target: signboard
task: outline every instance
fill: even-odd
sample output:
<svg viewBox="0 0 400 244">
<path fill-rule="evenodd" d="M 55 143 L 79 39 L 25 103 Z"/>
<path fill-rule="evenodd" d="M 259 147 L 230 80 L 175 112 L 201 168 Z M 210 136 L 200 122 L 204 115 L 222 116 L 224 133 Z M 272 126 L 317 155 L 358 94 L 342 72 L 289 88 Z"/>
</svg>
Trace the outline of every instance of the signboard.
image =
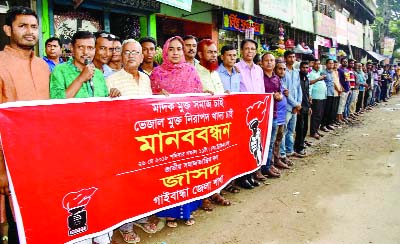
<svg viewBox="0 0 400 244">
<path fill-rule="evenodd" d="M 203 2 L 216 6 L 223 6 L 223 8 L 235 11 L 242 13 L 247 13 L 245 14 L 254 15 L 254 11 L 252 7 L 254 6 L 254 1 L 259 1 L 257 0 L 237 0 L 231 1 L 233 0 L 200 0 L 198 1 Z"/>
<path fill-rule="evenodd" d="M 72 243 L 105 233 L 127 223 L 166 209 L 206 197 L 221 190 L 233 179 L 256 170 L 267 160 L 273 105 L 271 94 L 236 94 L 216 96 L 194 95 L 185 96 L 157 97 L 137 99 L 77 99 L 11 103 L 0 105 L 0 130 L 5 160 L 11 179 L 10 184 L 21 243 L 42 243 L 50 237 L 52 243 Z M 51 230 L 51 237 L 47 232 L 42 230 Z"/>
<path fill-rule="evenodd" d="M 186 11 L 191 12 L 192 2 L 192 0 L 157 0 L 157 1 L 174 7 L 185 10 Z"/>
<path fill-rule="evenodd" d="M 339 12 L 337 11 L 335 11 L 336 23 L 336 30 L 337 42 L 341 44 L 347 45 L 348 43 L 348 24 L 347 17 Z"/>
<path fill-rule="evenodd" d="M 382 55 L 387 57 L 390 58 L 392 57 L 395 43 L 396 39 L 387 37 L 384 37 L 382 44 L 384 45 L 380 45 L 383 47 Z"/>
<path fill-rule="evenodd" d="M 252 26 L 254 29 L 254 34 L 257 35 L 263 35 L 264 33 L 264 23 L 260 20 L 253 17 L 232 12 L 228 11 L 224 11 L 223 14 L 223 19 L 222 23 L 223 23 L 222 29 L 241 32 L 244 32 Z"/>
<path fill-rule="evenodd" d="M 317 35 L 316 38 L 316 43 L 321 46 L 329 48 L 333 47 L 332 46 L 331 40 L 327 38 L 322 37 Z"/>
<path fill-rule="evenodd" d="M 360 22 L 356 21 L 355 20 L 355 24 L 353 24 L 349 22 L 347 22 L 348 26 L 347 25 L 348 33 L 348 39 L 350 43 L 350 45 L 355 46 L 361 48 L 363 48 L 363 35 L 364 31 L 363 30 L 363 26 Z"/>
<path fill-rule="evenodd" d="M 314 14 L 314 23 L 315 33 L 326 37 L 336 37 L 336 23 L 335 19 L 333 19 L 317 11 L 315 11 Z"/>
<path fill-rule="evenodd" d="M 309 32 L 314 33 L 313 16 L 313 14 L 312 3 L 308 1 L 304 0 L 298 0 L 293 2 L 293 8 L 292 12 L 295 13 L 302 13 L 300 14 L 295 14 L 293 17 L 293 22 L 291 26 L 295 28 Z"/>
<path fill-rule="evenodd" d="M 330 59 L 337 60 L 336 49 L 334 46 L 333 48 L 329 48 L 328 58 Z"/>
<path fill-rule="evenodd" d="M 288 23 L 292 23 L 293 17 L 292 9 L 293 7 L 293 0 L 258 0 L 258 3 L 257 0 L 255 6 L 254 10 L 255 14 L 258 14 L 267 16 L 281 20 L 282 20 Z"/>
</svg>

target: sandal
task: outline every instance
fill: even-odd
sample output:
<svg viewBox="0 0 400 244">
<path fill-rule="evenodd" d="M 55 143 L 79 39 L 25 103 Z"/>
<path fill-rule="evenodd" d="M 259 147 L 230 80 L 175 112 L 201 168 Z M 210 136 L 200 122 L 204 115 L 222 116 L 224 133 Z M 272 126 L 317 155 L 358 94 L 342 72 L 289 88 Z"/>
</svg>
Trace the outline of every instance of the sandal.
<svg viewBox="0 0 400 244">
<path fill-rule="evenodd" d="M 228 186 L 224 188 L 224 190 L 229 192 L 232 193 L 239 193 L 240 191 L 240 189 L 235 186 L 231 183 L 227 185 Z"/>
<path fill-rule="evenodd" d="M 194 217 L 193 219 L 192 217 L 190 218 L 186 220 L 185 220 L 184 224 L 185 222 L 185 225 L 190 226 L 194 225 L 195 223 Z"/>
<path fill-rule="evenodd" d="M 217 193 L 215 194 L 210 197 L 211 201 L 212 201 L 217 204 L 219 205 L 226 206 L 230 206 L 231 204 L 231 202 L 220 195 L 220 194 Z"/>
<path fill-rule="evenodd" d="M 140 242 L 140 238 L 134 230 L 128 231 L 123 231 L 119 229 L 119 231 L 121 234 L 123 238 L 126 243 L 134 244 Z"/>
<path fill-rule="evenodd" d="M 171 228 L 176 228 L 178 225 L 177 221 L 175 220 L 177 219 L 166 219 L 166 225 Z"/>
<path fill-rule="evenodd" d="M 149 234 L 152 234 L 157 232 L 157 226 L 155 224 L 149 223 L 140 223 L 134 222 L 136 223 L 132 223 L 136 226 L 140 228 L 145 232 Z"/>
<path fill-rule="evenodd" d="M 201 208 L 202 209 L 206 211 L 213 211 L 213 206 L 210 200 L 206 198 L 207 199 L 203 199 L 203 202 Z"/>
</svg>

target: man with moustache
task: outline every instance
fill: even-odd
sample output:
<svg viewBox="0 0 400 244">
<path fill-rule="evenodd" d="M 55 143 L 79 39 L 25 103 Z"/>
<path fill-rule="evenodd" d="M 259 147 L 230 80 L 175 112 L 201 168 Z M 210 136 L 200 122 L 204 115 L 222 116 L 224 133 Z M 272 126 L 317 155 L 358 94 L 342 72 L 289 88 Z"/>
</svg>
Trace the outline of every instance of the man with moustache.
<svg viewBox="0 0 400 244">
<path fill-rule="evenodd" d="M 210 39 L 204 39 L 198 43 L 198 55 L 200 58 L 200 64 L 195 66 L 200 78 L 201 83 L 203 88 L 203 92 L 214 94 L 220 94 L 224 93 L 224 88 L 219 75 L 217 71 L 218 67 L 218 62 L 217 57 L 218 53 L 216 44 Z M 226 200 L 221 194 L 217 193 L 208 198 L 213 202 L 220 205 L 227 206 L 231 205 L 230 201 Z M 205 210 L 209 210 L 213 208 L 211 208 L 210 203 L 208 199 L 204 199 L 202 208 Z"/>
<path fill-rule="evenodd" d="M 51 73 L 56 64 L 63 63 L 63 61 L 61 57 L 62 52 L 61 51 L 61 41 L 59 38 L 55 37 L 50 37 L 52 38 L 47 39 L 45 43 L 45 48 L 46 56 L 43 57 L 44 61 L 48 64 L 50 71 Z"/>
<path fill-rule="evenodd" d="M 64 63 L 56 66 L 51 75 L 50 82 L 50 97 L 54 99 L 69 98 L 108 97 L 106 96 L 115 97 L 120 96 L 120 92 L 116 89 L 112 89 L 109 94 L 104 77 L 101 71 L 98 69 L 91 63 L 95 55 L 95 38 L 92 33 L 85 31 L 78 31 L 72 36 L 71 47 L 73 57 Z"/>
<path fill-rule="evenodd" d="M 223 84 L 223 86 L 226 91 L 233 92 L 240 92 L 240 86 L 241 76 L 239 70 L 234 66 L 236 62 L 237 55 L 237 51 L 234 47 L 230 45 L 226 45 L 221 48 L 221 58 L 222 62 L 219 66 L 217 70 Z"/>
<path fill-rule="evenodd" d="M 184 44 L 185 44 L 184 51 L 185 58 L 186 62 L 194 66 L 197 66 L 199 63 L 200 62 L 196 59 L 195 58 L 197 51 L 197 42 L 198 42 L 196 37 L 192 35 L 188 35 L 184 37 L 183 36 Z"/>
<path fill-rule="evenodd" d="M 33 49 L 38 40 L 39 30 L 38 18 L 35 12 L 29 8 L 20 6 L 10 7 L 5 16 L 5 24 L 2 29 L 9 38 L 10 44 L 5 46 L 4 50 L 0 52 L 0 103 L 19 101 L 38 100 L 49 99 L 49 77 L 50 73 L 49 68 L 44 60 L 35 56 Z M 7 216 L 12 216 L 9 185 L 2 148 L 0 146 L 0 187 L 1 207 L 0 211 Z M 15 221 L 12 219 L 7 219 L 2 215 L 2 231 L 6 231 L 7 221 L 9 228 L 7 237 L 7 231 L 2 233 L 2 238 L 8 238 L 10 242 L 18 243 L 18 239 Z"/>
<path fill-rule="evenodd" d="M 106 80 L 107 86 L 110 91 L 113 87 L 117 89 L 121 92 L 121 96 L 149 95 L 152 95 L 152 93 L 149 76 L 139 70 L 139 66 L 143 60 L 142 47 L 139 42 L 138 42 L 133 39 L 128 39 L 123 42 L 122 49 L 122 58 L 123 68 L 119 71 L 109 76 Z"/>
<path fill-rule="evenodd" d="M 93 61 L 94 66 L 102 72 L 104 76 L 104 78 L 106 78 L 113 73 L 113 72 L 109 66 L 107 65 L 110 61 L 112 57 L 113 53 L 113 42 L 116 37 L 116 36 L 107 32 L 103 31 L 95 33 L 95 55 Z"/>
<path fill-rule="evenodd" d="M 216 44 L 210 39 L 203 39 L 198 45 L 198 55 L 200 58 L 200 65 L 195 66 L 200 78 L 201 84 L 202 82 L 203 92 L 207 92 L 213 94 L 218 93 L 216 94 L 221 94 L 225 91 L 219 75 L 217 71 L 218 67 L 218 58 L 217 60 L 218 53 Z"/>
<path fill-rule="evenodd" d="M 56 66 L 51 75 L 50 80 L 50 96 L 52 99 L 73 98 L 106 97 L 116 97 L 120 96 L 120 92 L 114 87 L 109 93 L 102 72 L 91 63 L 95 55 L 95 36 L 91 33 L 87 31 L 78 31 L 73 36 L 71 42 L 71 49 L 73 57 L 64 63 Z M 111 242 L 112 232 L 94 238 L 94 242 L 98 244 L 108 244 Z M 91 244 L 93 239 L 89 239 L 79 242 L 79 244 Z"/>
<path fill-rule="evenodd" d="M 122 60 L 123 68 L 119 71 L 109 76 L 106 81 L 108 89 L 117 89 L 121 92 L 121 96 L 148 96 L 152 95 L 150 79 L 146 74 L 138 70 L 139 66 L 143 60 L 142 47 L 139 42 L 133 39 L 128 39 L 123 42 L 122 47 Z M 154 224 L 149 222 L 147 218 L 143 218 L 135 222 L 130 222 L 123 225 L 118 229 L 126 243 L 127 242 L 139 242 L 140 238 L 133 228 L 134 225 L 138 226 L 148 233 L 155 233 L 158 227 Z"/>
<path fill-rule="evenodd" d="M 226 45 L 221 48 L 221 58 L 222 62 L 219 66 L 217 70 L 223 85 L 225 91 L 232 92 L 240 92 L 240 88 L 241 76 L 239 70 L 234 66 L 236 62 L 237 54 L 237 49 L 230 45 Z M 235 186 L 233 181 L 227 185 L 224 189 L 225 190 L 232 193 L 237 193 L 241 190 Z"/>
<path fill-rule="evenodd" d="M 265 93 L 264 80 L 264 73 L 261 67 L 253 62 L 254 57 L 257 52 L 258 44 L 255 40 L 251 39 L 243 39 L 240 46 L 241 50 L 242 58 L 239 63 L 235 63 L 235 67 L 237 67 L 241 74 L 240 92 Z M 238 185 L 246 189 L 252 189 L 255 187 L 260 186 L 260 183 L 254 179 L 254 175 L 257 177 L 262 173 L 258 169 L 257 174 L 251 174 L 245 175 L 237 179 Z"/>
<path fill-rule="evenodd" d="M 282 100 L 282 93 L 283 91 L 280 77 L 273 72 L 275 65 L 275 57 L 270 53 L 265 53 L 261 58 L 261 66 L 263 70 L 264 74 L 264 84 L 266 93 L 273 93 L 274 104 L 273 113 L 273 117 L 271 131 L 271 136 L 268 155 L 266 165 L 261 166 L 261 172 L 271 177 L 280 177 L 280 171 L 274 167 L 274 163 L 277 167 L 279 165 L 284 168 L 289 168 L 288 166 L 279 160 L 279 159 L 272 164 L 273 151 L 274 147 L 275 140 L 278 128 L 278 115 L 277 117 L 278 109 L 278 102 Z"/>
</svg>

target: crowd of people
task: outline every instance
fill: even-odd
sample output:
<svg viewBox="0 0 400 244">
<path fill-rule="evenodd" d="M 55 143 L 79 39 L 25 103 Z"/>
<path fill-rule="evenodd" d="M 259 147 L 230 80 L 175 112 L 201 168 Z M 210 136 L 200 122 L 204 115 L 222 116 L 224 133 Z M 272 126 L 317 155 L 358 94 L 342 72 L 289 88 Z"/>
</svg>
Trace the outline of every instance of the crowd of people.
<svg viewBox="0 0 400 244">
<path fill-rule="evenodd" d="M 257 53 L 258 43 L 251 39 L 242 40 L 240 47 L 240 59 L 237 49 L 230 45 L 223 46 L 219 53 L 216 43 L 210 39 L 197 40 L 196 36 L 172 37 L 164 43 L 162 55 L 164 60 L 161 64 L 154 61 L 156 53 L 157 41 L 151 37 L 145 37 L 137 41 L 133 39 L 121 40 L 113 34 L 103 31 L 95 33 L 84 31 L 78 31 L 72 36 L 71 45 L 72 57 L 64 62 L 61 56 L 61 40 L 55 37 L 49 38 L 45 44 L 46 55 L 43 59 L 35 57 L 33 49 L 37 43 L 39 29 L 37 16 L 31 9 L 23 7 L 13 7 L 6 13 L 6 23 L 3 29 L 11 42 L 0 53 L 0 63 L 1 103 L 26 100 L 132 96 L 159 94 L 165 95 L 191 93 L 226 94 L 237 92 L 266 93 L 273 93 L 274 103 L 271 138 L 267 163 L 255 172 L 241 177 L 229 183 L 224 190 L 233 193 L 239 193 L 241 189 L 252 189 L 258 186 L 268 178 L 276 178 L 282 176 L 282 170 L 291 168 L 296 157 L 302 158 L 308 156 L 306 148 L 313 145 L 312 140 L 306 140 L 307 133 L 312 138 L 318 140 L 329 132 L 357 122 L 361 114 L 372 109 L 378 103 L 387 101 L 393 94 L 398 92 L 400 79 L 400 67 L 382 66 L 370 63 L 363 64 L 353 59 L 343 58 L 339 62 L 331 59 L 326 60 L 323 68 L 319 59 L 314 59 L 298 61 L 294 52 L 287 49 L 283 57 L 276 58 L 271 52 L 262 53 L 260 63 L 256 64 L 253 60 Z M 160 230 L 157 220 L 165 217 L 167 227 L 176 228 L 180 219 L 188 226 L 195 224 L 192 212 L 200 208 L 206 211 L 212 211 L 215 205 L 228 206 L 232 203 L 219 192 L 210 197 L 159 212 L 154 216 L 122 225 L 118 230 L 126 243 L 137 243 L 141 239 L 134 229 L 134 225 L 149 233 L 154 233 Z M 9 196 L 8 181 L 3 157 L 0 157 L 1 224 L 8 223 L 10 228 L 10 239 L 17 239 Z M 90 239 L 78 243 L 111 243 L 113 232 Z"/>
</svg>

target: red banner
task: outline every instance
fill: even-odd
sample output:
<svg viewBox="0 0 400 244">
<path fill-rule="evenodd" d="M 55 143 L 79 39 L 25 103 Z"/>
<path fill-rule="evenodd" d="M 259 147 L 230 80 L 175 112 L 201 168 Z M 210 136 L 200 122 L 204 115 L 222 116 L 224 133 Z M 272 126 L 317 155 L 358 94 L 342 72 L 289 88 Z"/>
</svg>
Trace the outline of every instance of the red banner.
<svg viewBox="0 0 400 244">
<path fill-rule="evenodd" d="M 110 100 L 106 99 L 86 100 L 82 99 L 58 100 L 4 104 L 0 106 L 0 131 L 6 163 L 11 180 L 13 197 L 21 239 L 21 243 L 41 243 L 49 237 L 50 230 L 52 243 L 71 243 L 104 233 L 126 223 L 174 206 L 204 198 L 220 190 L 232 179 L 255 170 L 266 160 L 273 109 L 270 94 L 234 94 L 218 96 L 181 96 Z"/>
</svg>

